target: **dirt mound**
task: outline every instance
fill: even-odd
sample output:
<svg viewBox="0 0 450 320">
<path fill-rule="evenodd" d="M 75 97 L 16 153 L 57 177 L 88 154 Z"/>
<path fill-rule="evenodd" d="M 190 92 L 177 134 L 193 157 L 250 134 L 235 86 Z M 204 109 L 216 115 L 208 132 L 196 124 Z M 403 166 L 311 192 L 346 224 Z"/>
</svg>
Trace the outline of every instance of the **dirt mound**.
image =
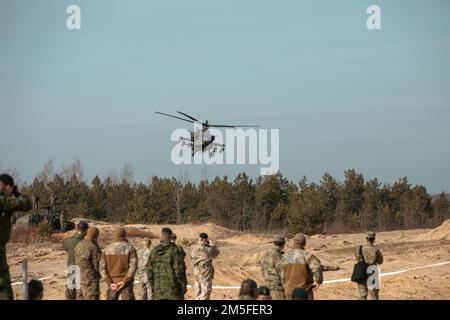
<svg viewBox="0 0 450 320">
<path fill-rule="evenodd" d="M 418 236 L 417 239 L 419 241 L 443 240 L 450 240 L 450 219 L 444 221 L 440 226 L 424 234 Z"/>
<path fill-rule="evenodd" d="M 162 227 L 167 227 L 171 229 L 176 234 L 179 241 L 192 241 L 196 242 L 200 233 L 203 232 L 207 233 L 212 240 L 220 240 L 228 238 L 235 235 L 240 234 L 240 232 L 216 225 L 211 223 L 200 225 L 193 224 L 173 225 L 144 225 L 159 235 Z M 126 227 L 134 227 L 139 225 L 130 225 Z"/>
<path fill-rule="evenodd" d="M 226 239 L 227 244 L 228 243 L 239 244 L 245 243 L 246 244 L 257 244 L 272 243 L 273 239 L 273 237 L 269 235 L 248 234 L 238 234 Z"/>
<path fill-rule="evenodd" d="M 125 226 L 129 234 L 129 239 L 136 249 L 143 248 L 142 235 L 152 233 L 158 238 L 162 227 L 169 227 L 177 234 L 179 244 L 185 240 L 192 244 L 196 242 L 200 232 L 207 232 L 214 243 L 219 245 L 221 253 L 214 261 L 215 277 L 213 284 L 219 286 L 239 286 L 242 281 L 247 278 L 253 279 L 259 284 L 263 283 L 260 261 L 266 251 L 272 247 L 272 235 L 239 232 L 212 224 L 156 225 L 133 224 Z M 450 261 L 450 241 L 440 239 L 449 239 L 450 222 L 446 221 L 443 225 L 433 230 L 392 231 L 379 233 L 378 242 L 385 258 L 381 271 L 385 273 L 416 267 L 429 265 L 436 262 Z M 21 280 L 23 259 L 27 257 L 30 278 L 44 278 L 45 294 L 43 299 L 64 299 L 67 271 L 67 254 L 59 243 L 49 241 L 45 242 L 17 243 L 11 242 L 7 244 L 7 255 L 12 281 L 17 282 Z M 383 281 L 381 295 L 383 299 L 450 299 L 450 288 L 447 284 L 450 280 L 450 269 L 447 264 L 437 267 L 414 270 L 396 275 L 383 277 Z M 358 245 L 364 243 L 365 233 L 360 234 L 343 234 L 332 236 L 310 236 L 307 243 L 308 250 L 319 258 L 326 272 L 324 276 L 326 281 L 349 278 L 355 262 L 354 254 Z M 356 286 L 350 282 L 325 283 L 317 292 L 317 299 L 355 299 L 359 296 Z M 89 221 L 100 229 L 100 245 L 103 249 L 110 243 L 113 231 L 119 224 L 109 224 Z M 212 299 L 236 299 L 239 290 L 223 289 L 213 289 Z M 193 284 L 193 265 L 188 253 L 186 260 L 188 284 Z M 20 285 L 14 285 L 13 289 L 19 299 L 22 289 Z M 193 290 L 189 288 L 186 298 L 193 299 Z M 189 245 L 184 245 L 185 251 L 189 252 Z M 417 240 L 418 236 L 431 241 Z M 153 247 L 157 244 L 158 240 L 153 240 Z M 289 243 L 285 250 L 289 251 L 291 247 Z M 102 287 L 102 297 L 106 288 Z"/>
<path fill-rule="evenodd" d="M 148 225 L 144 224 L 134 224 L 124 225 L 127 231 L 127 234 L 131 237 L 149 237 L 153 239 L 159 238 L 160 232 L 162 227 L 167 227 L 172 229 L 174 233 L 176 233 L 179 242 L 196 242 L 199 234 L 203 232 L 207 233 L 211 239 L 216 239 L 220 240 L 229 238 L 241 234 L 241 232 L 233 230 L 210 223 L 199 225 L 193 224 L 169 225 L 158 225 L 152 224 Z M 71 220 L 77 224 L 81 219 L 89 223 L 89 225 L 97 227 L 100 230 L 100 239 L 111 239 L 114 229 L 120 224 L 114 224 L 98 221 L 80 218 L 75 218 Z M 73 235 L 75 231 L 72 230 L 65 233 L 63 238 Z"/>
</svg>

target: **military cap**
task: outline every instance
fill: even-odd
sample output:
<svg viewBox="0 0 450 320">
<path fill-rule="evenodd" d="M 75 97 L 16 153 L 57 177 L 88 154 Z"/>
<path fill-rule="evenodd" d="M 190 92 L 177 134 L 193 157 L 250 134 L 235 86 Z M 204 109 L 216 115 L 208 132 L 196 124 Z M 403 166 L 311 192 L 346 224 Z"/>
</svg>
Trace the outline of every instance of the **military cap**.
<svg viewBox="0 0 450 320">
<path fill-rule="evenodd" d="M 298 233 L 294 236 L 293 240 L 294 242 L 299 243 L 304 243 L 306 242 L 306 238 L 304 234 L 300 233 Z"/>
<path fill-rule="evenodd" d="M 370 240 L 374 240 L 376 237 L 376 233 L 374 232 L 368 232 L 366 235 L 366 239 Z"/>
<path fill-rule="evenodd" d="M 14 180 L 10 175 L 6 174 L 0 174 L 0 181 L 4 183 L 5 185 L 14 186 Z"/>
<path fill-rule="evenodd" d="M 275 235 L 273 239 L 274 242 L 279 242 L 277 243 L 285 242 L 285 239 L 284 235 L 278 234 L 279 235 Z"/>
<path fill-rule="evenodd" d="M 88 223 L 86 221 L 82 220 L 80 221 L 79 222 L 77 226 L 81 229 L 84 230 L 87 230 L 89 227 Z"/>
<path fill-rule="evenodd" d="M 42 282 L 38 280 L 34 279 L 31 279 L 28 284 L 28 288 L 36 291 L 37 292 L 42 292 L 44 290 Z"/>
</svg>

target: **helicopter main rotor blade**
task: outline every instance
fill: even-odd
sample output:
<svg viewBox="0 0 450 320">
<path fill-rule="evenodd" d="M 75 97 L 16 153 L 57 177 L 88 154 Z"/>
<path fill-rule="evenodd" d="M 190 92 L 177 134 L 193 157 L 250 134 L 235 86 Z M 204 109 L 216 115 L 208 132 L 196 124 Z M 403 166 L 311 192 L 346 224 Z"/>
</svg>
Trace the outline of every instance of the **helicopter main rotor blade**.
<svg viewBox="0 0 450 320">
<path fill-rule="evenodd" d="M 208 124 L 208 127 L 216 127 L 220 128 L 221 127 L 225 128 L 229 128 L 246 127 L 259 127 L 261 126 L 253 125 L 222 125 Z"/>
<path fill-rule="evenodd" d="M 187 117 L 193 120 L 194 121 L 201 123 L 203 123 L 203 121 L 201 121 L 193 117 L 188 115 L 185 113 L 178 111 L 176 112 Z"/>
<path fill-rule="evenodd" d="M 171 117 L 181 120 L 191 123 L 194 123 L 194 121 L 188 120 L 183 118 L 168 114 L 156 111 L 155 112 L 155 113 L 163 115 L 170 117 Z"/>
</svg>

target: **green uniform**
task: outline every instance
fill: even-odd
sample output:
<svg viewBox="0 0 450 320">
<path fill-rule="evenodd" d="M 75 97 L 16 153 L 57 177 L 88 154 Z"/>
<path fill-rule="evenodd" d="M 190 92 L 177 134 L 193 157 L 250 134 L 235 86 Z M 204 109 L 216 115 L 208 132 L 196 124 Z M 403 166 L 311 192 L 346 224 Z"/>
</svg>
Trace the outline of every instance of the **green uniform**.
<svg viewBox="0 0 450 320">
<path fill-rule="evenodd" d="M 75 247 L 83 240 L 85 235 L 83 234 L 78 233 L 68 238 L 64 239 L 63 244 L 63 248 L 68 254 L 67 265 L 68 267 L 74 265 L 76 265 L 75 256 Z M 76 288 L 72 289 L 70 289 L 66 285 L 66 290 L 65 295 L 67 300 L 74 300 L 81 299 L 81 291 L 77 290 Z"/>
<path fill-rule="evenodd" d="M 21 211 L 28 211 L 31 209 L 32 205 L 30 198 L 23 195 L 16 196 L 0 196 L 0 300 L 13 300 L 13 293 L 11 285 L 9 270 L 6 255 L 6 245 L 9 240 L 11 232 L 11 218 L 14 212 Z"/>
<path fill-rule="evenodd" d="M 81 298 L 84 300 L 99 300 L 100 294 L 100 273 L 99 266 L 101 255 L 101 250 L 97 242 L 84 239 L 75 248 L 75 259 L 76 263 L 80 269 Z"/>
<path fill-rule="evenodd" d="M 138 300 L 153 300 L 153 295 L 150 284 L 148 282 L 147 270 L 147 266 L 151 263 L 149 259 L 151 251 L 151 248 L 140 249 L 137 253 L 138 257 L 138 270 L 136 273 L 136 279 L 139 282 L 136 284 L 137 294 Z"/>
<path fill-rule="evenodd" d="M 365 261 L 368 266 L 382 264 L 383 262 L 383 256 L 380 250 L 374 245 L 366 245 L 362 247 L 362 252 Z M 369 289 L 365 283 L 358 283 L 359 299 L 362 300 L 379 300 L 379 289 Z M 362 260 L 359 250 L 359 246 L 355 254 L 357 261 Z"/>
<path fill-rule="evenodd" d="M 169 241 L 162 241 L 159 245 L 154 248 L 151 252 L 149 261 L 151 261 L 147 267 L 147 273 L 149 281 L 153 291 L 153 295 L 154 299 L 162 300 L 177 300 L 184 299 L 184 295 L 186 292 L 186 285 L 187 283 L 184 256 L 180 249 L 174 244 Z"/>
<path fill-rule="evenodd" d="M 271 247 L 264 255 L 261 261 L 261 270 L 263 275 L 264 281 L 265 286 L 269 288 L 271 292 L 272 300 L 280 300 L 284 299 L 284 290 L 281 279 L 281 261 L 283 253 L 278 247 Z"/>
</svg>

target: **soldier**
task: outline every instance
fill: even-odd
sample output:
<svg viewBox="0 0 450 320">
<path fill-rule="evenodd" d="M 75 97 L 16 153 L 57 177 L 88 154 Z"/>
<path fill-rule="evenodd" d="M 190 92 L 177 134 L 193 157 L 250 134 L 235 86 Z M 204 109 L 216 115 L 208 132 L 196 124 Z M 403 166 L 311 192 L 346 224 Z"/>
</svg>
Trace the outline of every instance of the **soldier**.
<svg viewBox="0 0 450 320">
<path fill-rule="evenodd" d="M 34 279 L 33 279 L 29 281 L 28 286 L 28 296 L 29 300 L 42 300 L 43 298 L 44 288 L 42 282 L 38 280 Z"/>
<path fill-rule="evenodd" d="M 187 283 L 184 259 L 181 252 L 176 245 L 171 242 L 173 231 L 168 228 L 163 228 L 161 232 L 161 243 L 151 251 L 147 272 L 149 282 L 153 291 L 153 295 L 154 299 L 162 300 L 183 300 L 186 292 L 186 285 Z"/>
<path fill-rule="evenodd" d="M 257 285 L 255 281 L 251 279 L 245 279 L 241 284 L 241 286 L 239 294 L 239 300 L 256 300 L 257 298 Z"/>
<path fill-rule="evenodd" d="M 138 285 L 138 294 L 139 300 L 153 300 L 152 292 L 151 287 L 148 281 L 147 272 L 147 266 L 151 263 L 149 259 L 151 251 L 151 247 L 152 241 L 148 238 L 144 238 L 144 248 L 138 251 L 139 268 L 137 274 L 136 272 L 137 277 L 136 277 L 139 282 Z"/>
<path fill-rule="evenodd" d="M 258 288 L 257 293 L 257 299 L 255 300 L 273 300 L 272 298 L 270 289 L 266 286 L 262 286 Z"/>
<path fill-rule="evenodd" d="M 69 278 L 66 287 L 65 294 L 66 300 L 74 300 L 81 299 L 81 293 L 77 289 L 72 287 L 74 284 L 71 280 L 72 275 L 76 268 L 75 255 L 74 251 L 76 246 L 83 240 L 86 234 L 88 227 L 88 223 L 84 221 L 80 221 L 76 227 L 76 233 L 72 236 L 64 239 L 63 244 L 63 248 L 68 254 L 67 265 Z"/>
<path fill-rule="evenodd" d="M 320 261 L 316 257 L 305 250 L 306 238 L 303 234 L 299 233 L 293 238 L 294 245 L 293 249 L 282 256 L 281 263 L 281 278 L 285 292 L 285 296 L 287 299 L 291 299 L 293 290 L 297 288 L 302 288 L 308 293 L 308 300 L 314 300 L 313 289 L 316 291 L 322 283 L 323 279 L 323 275 Z"/>
<path fill-rule="evenodd" d="M 1 174 L 0 177 L 0 300 L 10 300 L 14 299 L 11 284 L 8 263 L 7 265 L 6 249 L 6 245 L 9 240 L 11 232 L 11 218 L 14 212 L 21 211 L 29 211 L 32 207 L 31 200 L 30 198 L 19 193 L 12 177 L 6 174 Z"/>
<path fill-rule="evenodd" d="M 191 259 L 193 261 L 195 298 L 197 300 L 210 300 L 210 297 L 212 289 L 212 283 L 214 276 L 214 269 L 211 261 L 220 254 L 219 248 L 210 241 L 206 233 L 200 233 L 198 244 L 194 246 L 190 253 Z"/>
<path fill-rule="evenodd" d="M 363 257 L 367 266 L 378 265 L 383 263 L 383 256 L 381 252 L 375 245 L 376 234 L 373 232 L 368 232 L 366 236 L 366 245 L 360 246 L 355 254 L 357 261 L 361 261 Z M 359 295 L 360 300 L 379 300 L 379 287 L 376 285 L 369 289 L 366 282 L 362 283 L 358 283 L 358 287 Z"/>
<path fill-rule="evenodd" d="M 134 277 L 138 267 L 138 259 L 136 249 L 126 240 L 126 232 L 124 227 L 117 227 L 114 233 L 113 243 L 106 247 L 102 253 L 100 265 L 100 271 L 102 278 L 108 287 L 107 294 L 107 300 L 117 300 L 119 297 L 123 300 L 135 300 L 133 287 L 134 283 Z"/>
<path fill-rule="evenodd" d="M 182 256 L 183 262 L 186 256 L 186 253 L 184 249 L 181 245 L 179 245 L 175 242 L 177 242 L 177 236 L 174 232 L 173 234 L 172 232 L 171 241 L 179 250 Z"/>
<path fill-rule="evenodd" d="M 99 300 L 100 294 L 100 278 L 99 266 L 101 255 L 101 250 L 97 242 L 99 231 L 97 227 L 89 227 L 89 228 L 85 237 L 75 248 L 75 261 L 80 270 L 81 300 Z"/>
<path fill-rule="evenodd" d="M 273 300 L 284 300 L 284 289 L 281 280 L 281 260 L 286 241 L 284 235 L 276 235 L 273 242 L 274 246 L 266 252 L 261 261 L 261 268 L 265 284 L 270 290 L 271 294 Z"/>
<path fill-rule="evenodd" d="M 32 210 L 33 214 L 37 214 L 39 210 L 39 205 L 40 197 L 35 194 L 33 194 L 32 199 L 33 206 Z"/>
</svg>

